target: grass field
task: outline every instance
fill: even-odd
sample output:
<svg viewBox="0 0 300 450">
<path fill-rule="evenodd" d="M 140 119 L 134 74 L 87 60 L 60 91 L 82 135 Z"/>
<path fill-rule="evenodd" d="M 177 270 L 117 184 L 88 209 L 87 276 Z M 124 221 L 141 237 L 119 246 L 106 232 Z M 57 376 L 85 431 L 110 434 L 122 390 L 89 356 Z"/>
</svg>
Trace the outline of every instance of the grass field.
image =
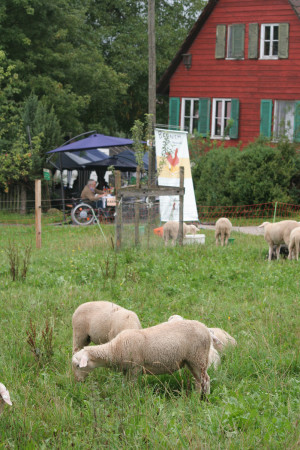
<svg viewBox="0 0 300 450">
<path fill-rule="evenodd" d="M 125 248 L 116 255 L 111 246 L 112 228 L 106 227 L 107 243 L 96 226 L 86 228 L 43 226 L 42 249 L 35 249 L 34 227 L 0 226 L 1 251 L 0 274 L 0 380 L 10 391 L 13 407 L 6 407 L 0 419 L 0 448 L 41 449 L 83 448 L 190 449 L 251 449 L 255 448 L 286 449 L 299 449 L 300 382 L 299 371 L 299 262 L 285 260 L 266 262 L 268 249 L 263 237 L 233 233 L 234 243 L 226 248 L 215 247 L 213 231 L 206 231 L 206 245 L 164 248 L 160 237 L 154 236 L 149 249 L 144 245 L 139 249 L 132 248 L 127 234 Z M 208 369 L 211 380 L 211 393 L 207 401 L 200 400 L 189 372 L 182 370 L 171 376 L 143 376 L 135 383 L 127 383 L 122 374 L 98 368 L 82 384 L 74 382 L 71 367 L 72 332 L 71 321 L 72 313 L 79 304 L 92 300 L 110 300 L 135 311 L 145 327 L 167 320 L 170 315 L 176 314 L 226 329 L 238 342 L 238 346 L 227 351 L 218 370 Z M 25 280 L 12 281 L 7 255 L 9 242 L 12 249 L 18 247 L 21 266 L 25 245 L 32 244 L 31 260 Z M 30 346 L 27 341 L 29 336 L 35 343 Z"/>
</svg>

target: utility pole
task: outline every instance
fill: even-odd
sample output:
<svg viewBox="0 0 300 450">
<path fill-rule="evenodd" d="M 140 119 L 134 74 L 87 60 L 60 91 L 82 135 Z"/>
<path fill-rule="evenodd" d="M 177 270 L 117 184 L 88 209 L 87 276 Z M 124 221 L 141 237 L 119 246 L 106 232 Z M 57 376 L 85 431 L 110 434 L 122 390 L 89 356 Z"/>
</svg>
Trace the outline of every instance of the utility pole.
<svg viewBox="0 0 300 450">
<path fill-rule="evenodd" d="M 148 0 L 148 113 L 152 116 L 153 132 L 154 136 L 154 127 L 156 123 L 156 57 L 155 34 L 155 0 Z M 151 147 L 149 162 L 149 169 L 148 176 L 150 185 L 153 185 L 155 181 L 155 166 L 156 158 L 155 147 L 152 142 Z"/>
</svg>

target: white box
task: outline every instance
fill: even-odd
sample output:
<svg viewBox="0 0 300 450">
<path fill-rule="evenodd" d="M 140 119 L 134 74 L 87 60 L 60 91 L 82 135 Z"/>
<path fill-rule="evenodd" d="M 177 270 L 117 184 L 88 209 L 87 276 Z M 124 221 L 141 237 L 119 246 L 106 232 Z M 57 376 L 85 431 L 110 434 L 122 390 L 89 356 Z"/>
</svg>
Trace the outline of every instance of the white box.
<svg viewBox="0 0 300 450">
<path fill-rule="evenodd" d="M 205 244 L 205 234 L 198 234 L 194 235 L 186 235 L 184 239 L 183 240 L 183 245 L 200 244 Z"/>
</svg>

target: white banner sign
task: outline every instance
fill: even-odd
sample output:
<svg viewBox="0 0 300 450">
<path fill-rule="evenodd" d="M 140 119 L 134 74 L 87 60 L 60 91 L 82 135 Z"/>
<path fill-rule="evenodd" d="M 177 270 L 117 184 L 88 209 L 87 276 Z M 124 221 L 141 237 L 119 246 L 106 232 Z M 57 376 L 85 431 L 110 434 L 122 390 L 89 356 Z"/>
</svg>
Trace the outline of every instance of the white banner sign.
<svg viewBox="0 0 300 450">
<path fill-rule="evenodd" d="M 180 183 L 180 166 L 184 166 L 184 186 L 185 188 L 183 221 L 198 221 L 198 217 L 192 177 L 190 163 L 187 139 L 187 132 L 166 130 L 160 129 L 155 129 L 155 140 L 158 175 L 158 184 L 162 186 L 172 186 L 179 187 Z M 164 222 L 171 220 L 179 221 L 179 196 L 160 196 L 160 209 L 161 221 Z"/>
</svg>

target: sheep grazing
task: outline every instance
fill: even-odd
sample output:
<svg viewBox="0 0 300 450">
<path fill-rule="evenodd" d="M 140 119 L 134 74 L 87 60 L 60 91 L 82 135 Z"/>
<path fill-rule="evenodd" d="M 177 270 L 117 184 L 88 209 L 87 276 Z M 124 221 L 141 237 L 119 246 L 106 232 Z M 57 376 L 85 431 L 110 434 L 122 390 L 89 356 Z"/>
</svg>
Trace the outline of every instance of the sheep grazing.
<svg viewBox="0 0 300 450">
<path fill-rule="evenodd" d="M 222 246 L 226 245 L 228 244 L 228 240 L 230 236 L 232 229 L 232 225 L 229 219 L 223 217 L 223 218 L 218 219 L 215 226 L 215 233 L 216 245 L 218 245 L 220 240 Z"/>
<path fill-rule="evenodd" d="M 96 301 L 82 304 L 75 311 L 72 318 L 73 334 L 73 353 L 77 352 L 85 346 L 92 342 L 96 344 L 103 344 L 110 341 L 122 331 L 126 329 L 142 329 L 138 316 L 132 311 L 126 309 L 113 303 L 105 301 Z"/>
<path fill-rule="evenodd" d="M 179 229 L 179 222 L 173 221 L 168 221 L 170 222 L 166 222 L 163 226 L 163 238 L 166 246 L 169 240 L 173 241 L 172 242 L 172 245 L 175 245 L 176 241 L 178 237 Z M 183 238 L 188 234 L 190 234 L 195 235 L 199 229 L 198 227 L 192 224 L 190 225 L 183 223 Z"/>
<path fill-rule="evenodd" d="M 212 344 L 211 336 L 206 326 L 198 321 L 180 320 L 181 321 L 165 322 L 149 328 L 138 330 L 126 330 L 117 335 L 111 342 L 102 345 L 86 347 L 73 355 L 72 362 L 75 376 L 78 381 L 83 381 L 90 371 L 98 367 L 105 367 L 114 368 L 135 377 L 142 373 L 157 375 L 162 374 L 171 374 L 186 365 L 195 378 L 196 389 L 207 395 L 210 391 L 210 379 L 207 373 L 209 361 L 209 354 Z"/>
<path fill-rule="evenodd" d="M 10 395 L 4 384 L 0 383 L 0 414 L 1 414 L 4 408 L 5 404 L 7 404 L 11 406 L 12 404 L 10 397 Z"/>
<path fill-rule="evenodd" d="M 288 259 L 293 259 L 293 257 L 297 259 L 298 262 L 300 247 L 300 227 L 298 227 L 293 229 L 290 235 L 289 250 L 289 254 Z"/>
<path fill-rule="evenodd" d="M 209 366 L 213 365 L 216 370 L 221 361 L 218 351 L 223 351 L 225 346 L 229 344 L 236 345 L 236 342 L 234 338 L 230 336 L 227 332 L 218 328 L 208 328 L 211 335 L 213 347 L 212 345 L 209 356 Z M 169 317 L 168 322 L 184 320 L 183 316 L 177 315 L 173 315 Z"/>
<path fill-rule="evenodd" d="M 223 352 L 225 347 L 229 345 L 236 346 L 237 344 L 236 340 L 231 336 L 226 331 L 219 328 L 209 328 L 209 330 L 212 335 L 212 336 L 216 338 L 216 340 L 213 340 L 213 344 L 217 351 L 222 352 Z"/>
<path fill-rule="evenodd" d="M 276 246 L 277 261 L 279 258 L 280 244 L 285 244 L 289 247 L 290 239 L 290 235 L 293 229 L 300 227 L 300 223 L 296 221 L 292 220 L 287 220 L 275 223 L 265 222 L 257 228 L 264 228 L 264 238 L 269 245 L 269 255 L 268 260 L 271 261 L 272 259 L 273 247 Z"/>
</svg>

